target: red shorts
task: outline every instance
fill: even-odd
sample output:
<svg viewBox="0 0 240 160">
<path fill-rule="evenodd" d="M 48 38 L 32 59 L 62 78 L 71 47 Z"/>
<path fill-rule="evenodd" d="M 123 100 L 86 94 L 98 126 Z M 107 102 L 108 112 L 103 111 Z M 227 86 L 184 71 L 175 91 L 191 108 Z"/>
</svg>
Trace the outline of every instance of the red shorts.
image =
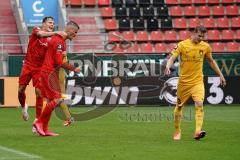
<svg viewBox="0 0 240 160">
<path fill-rule="evenodd" d="M 33 85 L 34 87 L 39 88 L 40 86 L 40 68 L 35 68 L 25 64 L 23 64 L 21 73 L 19 77 L 19 85 L 28 85 L 32 78 Z"/>
<path fill-rule="evenodd" d="M 43 96 L 44 97 L 50 100 L 55 99 L 61 98 L 61 92 L 59 82 L 59 77 L 57 76 L 59 76 L 58 72 L 53 72 L 49 73 L 45 72 L 41 72 L 41 92 Z"/>
</svg>

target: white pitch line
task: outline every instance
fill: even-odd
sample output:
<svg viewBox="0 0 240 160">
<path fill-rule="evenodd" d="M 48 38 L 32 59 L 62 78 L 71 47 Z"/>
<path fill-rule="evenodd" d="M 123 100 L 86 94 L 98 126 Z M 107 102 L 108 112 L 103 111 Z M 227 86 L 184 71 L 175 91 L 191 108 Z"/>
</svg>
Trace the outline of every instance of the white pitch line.
<svg viewBox="0 0 240 160">
<path fill-rule="evenodd" d="M 13 149 L 5 147 L 4 147 L 0 145 L 0 150 L 1 150 L 14 153 L 14 154 L 24 156 L 23 158 L 32 159 L 41 159 L 41 157 L 39 156 L 27 153 Z M 1 158 L 0 159 L 0 160 L 4 160 L 8 157 L 3 157 Z M 15 158 L 17 158 L 16 156 Z"/>
</svg>

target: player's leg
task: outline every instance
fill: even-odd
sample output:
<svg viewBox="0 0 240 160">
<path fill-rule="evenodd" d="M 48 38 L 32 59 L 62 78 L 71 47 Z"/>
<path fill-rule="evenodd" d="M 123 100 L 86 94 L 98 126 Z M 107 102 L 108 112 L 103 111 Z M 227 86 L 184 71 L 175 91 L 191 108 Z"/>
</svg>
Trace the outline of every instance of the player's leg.
<svg viewBox="0 0 240 160">
<path fill-rule="evenodd" d="M 38 119 L 41 113 L 43 104 L 43 98 L 41 92 L 41 82 L 40 69 L 38 68 L 34 68 L 36 69 L 32 70 L 32 77 L 33 87 L 35 87 L 36 102 L 35 107 L 36 105 L 36 117 L 34 118 Z"/>
<path fill-rule="evenodd" d="M 28 105 L 26 103 L 26 96 L 25 91 L 27 86 L 31 80 L 32 77 L 30 71 L 31 71 L 30 69 L 27 65 L 23 65 L 21 73 L 19 77 L 18 95 L 18 99 L 22 109 L 22 115 L 24 120 L 27 121 L 29 118 L 28 111 L 27 111 L 28 109 Z"/>
<path fill-rule="evenodd" d="M 177 93 L 177 102 L 176 106 L 174 110 L 174 125 L 175 127 L 174 140 L 180 140 L 181 138 L 181 129 L 180 125 L 181 125 L 182 114 L 182 110 L 184 105 L 189 98 L 190 97 L 190 93 L 188 89 L 188 86 L 184 86 L 179 84 L 178 86 Z"/>
<path fill-rule="evenodd" d="M 204 97 L 204 92 L 205 94 L 204 86 L 203 84 L 199 84 L 195 86 L 192 89 L 192 97 L 195 103 L 195 120 L 196 122 L 195 127 L 196 125 L 194 137 L 195 139 L 199 139 L 204 137 L 206 133 L 207 132 L 203 131 L 202 130 L 204 115 L 203 105 Z"/>
<path fill-rule="evenodd" d="M 42 73 L 41 78 L 41 83 L 42 87 L 41 88 L 44 95 L 47 99 L 48 100 L 46 105 L 42 111 L 42 112 L 39 118 L 34 125 L 37 131 L 40 135 L 47 136 L 54 136 L 58 135 L 54 133 L 49 131 L 48 128 L 48 124 L 50 120 L 52 112 L 58 104 L 60 104 L 62 100 L 61 97 L 60 87 L 59 84 L 58 75 L 55 74 L 57 73 L 50 73 L 52 74 L 46 73 Z"/>
<path fill-rule="evenodd" d="M 40 116 L 42 111 L 43 101 L 43 97 L 42 97 L 40 89 L 36 88 L 35 87 L 36 101 L 36 118 L 37 120 Z"/>
<path fill-rule="evenodd" d="M 69 126 L 72 122 L 71 114 L 70 114 L 68 106 L 64 103 L 62 102 L 60 105 L 61 108 L 66 118 L 66 119 L 63 124 L 65 126 Z M 59 71 L 59 79 L 60 87 L 62 95 L 63 100 L 65 98 L 64 95 L 66 93 L 65 90 L 65 72 L 63 68 L 60 68 Z"/>
</svg>

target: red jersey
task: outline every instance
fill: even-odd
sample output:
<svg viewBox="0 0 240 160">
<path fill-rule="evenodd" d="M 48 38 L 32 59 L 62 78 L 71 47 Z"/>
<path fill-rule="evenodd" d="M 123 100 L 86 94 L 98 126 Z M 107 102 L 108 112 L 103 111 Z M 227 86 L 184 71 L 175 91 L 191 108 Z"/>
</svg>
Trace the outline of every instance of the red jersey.
<svg viewBox="0 0 240 160">
<path fill-rule="evenodd" d="M 65 41 L 62 36 L 58 35 L 53 35 L 55 36 L 52 36 L 50 41 L 48 43 L 48 48 L 47 53 L 45 57 L 45 59 L 43 63 L 41 71 L 44 72 L 51 72 L 57 70 L 62 66 L 64 62 L 63 61 L 63 54 L 66 54 L 63 52 L 66 52 L 66 45 Z"/>
<path fill-rule="evenodd" d="M 35 67 L 40 69 L 41 65 L 42 66 L 45 56 L 45 55 L 47 51 L 49 37 L 38 37 L 37 34 L 41 29 L 38 27 L 34 27 L 31 33 L 29 40 L 26 57 L 25 56 L 24 63 L 26 64 L 32 66 L 30 67 Z"/>
</svg>

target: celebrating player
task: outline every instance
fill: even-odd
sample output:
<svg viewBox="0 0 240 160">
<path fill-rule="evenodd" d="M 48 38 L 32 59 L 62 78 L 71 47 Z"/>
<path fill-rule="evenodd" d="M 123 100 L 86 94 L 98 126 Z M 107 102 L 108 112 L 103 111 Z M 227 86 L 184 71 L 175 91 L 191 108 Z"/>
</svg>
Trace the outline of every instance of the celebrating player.
<svg viewBox="0 0 240 160">
<path fill-rule="evenodd" d="M 24 61 L 21 73 L 19 79 L 18 98 L 22 108 L 23 119 L 26 121 L 30 118 L 27 111 L 28 107 L 26 103 L 25 104 L 26 96 L 25 91 L 27 86 L 31 80 L 32 78 L 33 84 L 34 88 L 35 86 L 36 102 L 36 118 L 38 118 L 41 112 L 41 110 L 43 102 L 39 88 L 39 84 L 40 70 L 44 60 L 45 54 L 47 50 L 47 45 L 48 37 L 60 33 L 58 32 L 53 32 L 54 26 L 54 21 L 53 17 L 48 16 L 50 17 L 46 17 L 42 20 L 42 24 L 41 28 L 37 27 L 34 27 L 31 34 L 28 45 L 27 53 L 25 58 Z"/>
<path fill-rule="evenodd" d="M 48 125 L 51 115 L 52 111 L 54 110 L 56 106 L 62 102 L 61 91 L 59 81 L 59 69 L 62 67 L 68 70 L 71 70 L 75 72 L 80 72 L 80 68 L 76 68 L 72 65 L 68 63 L 64 63 L 63 59 L 66 54 L 66 45 L 65 40 L 70 39 L 68 40 L 72 40 L 76 35 L 79 29 L 79 27 L 76 22 L 71 21 L 70 20 L 65 27 L 65 35 L 59 36 L 61 35 L 56 35 L 51 37 L 51 39 L 48 44 L 47 54 L 46 54 L 44 62 L 41 69 L 41 90 L 43 97 L 47 98 L 47 103 L 41 114 L 39 118 L 34 124 L 34 126 L 39 134 L 43 136 L 55 136 L 59 135 L 55 133 L 48 130 Z"/>
<path fill-rule="evenodd" d="M 225 79 L 212 55 L 212 52 L 209 44 L 203 41 L 205 37 L 206 29 L 202 26 L 197 26 L 193 32 L 191 38 L 180 42 L 176 48 L 172 51 L 172 55 L 168 61 L 166 66 L 165 73 L 167 75 L 171 74 L 170 68 L 177 57 L 180 56 L 180 70 L 178 86 L 177 91 L 177 103 L 174 112 L 174 121 L 176 130 L 174 136 L 174 140 L 181 140 L 181 131 L 180 126 L 182 114 L 182 107 L 191 96 L 195 104 L 195 108 L 196 112 L 195 115 L 196 125 L 194 137 L 197 140 L 204 137 L 206 133 L 205 131 L 202 131 L 203 118 L 204 114 L 203 109 L 203 104 L 205 91 L 203 79 L 203 66 L 204 58 L 207 59 L 211 67 L 216 73 L 220 78 L 220 84 L 223 86 L 227 85 Z"/>
</svg>

